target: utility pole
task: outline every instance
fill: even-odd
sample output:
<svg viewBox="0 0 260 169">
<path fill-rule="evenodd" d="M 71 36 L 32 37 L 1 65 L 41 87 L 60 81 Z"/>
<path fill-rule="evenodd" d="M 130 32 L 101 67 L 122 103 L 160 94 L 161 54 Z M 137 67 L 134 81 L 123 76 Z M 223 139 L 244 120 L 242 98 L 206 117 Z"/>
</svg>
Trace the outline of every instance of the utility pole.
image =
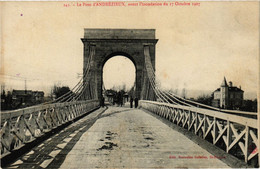
<svg viewBox="0 0 260 169">
<path fill-rule="evenodd" d="M 27 81 L 25 77 L 25 94 L 27 94 Z"/>
<path fill-rule="evenodd" d="M 5 84 L 1 84 L 1 95 L 5 90 Z"/>
</svg>

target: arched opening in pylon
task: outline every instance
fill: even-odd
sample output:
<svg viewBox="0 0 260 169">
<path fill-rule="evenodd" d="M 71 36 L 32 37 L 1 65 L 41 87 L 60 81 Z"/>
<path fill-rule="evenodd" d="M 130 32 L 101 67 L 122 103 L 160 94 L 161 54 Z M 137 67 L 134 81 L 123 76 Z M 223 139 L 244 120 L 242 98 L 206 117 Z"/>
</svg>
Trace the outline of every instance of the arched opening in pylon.
<svg viewBox="0 0 260 169">
<path fill-rule="evenodd" d="M 135 63 L 127 57 L 125 56 L 119 55 L 115 55 L 117 56 L 112 56 L 108 58 L 105 62 L 103 66 L 102 80 L 103 82 L 102 92 L 104 97 L 106 97 L 106 100 L 111 102 L 112 103 L 118 101 L 116 97 L 117 97 L 116 94 L 120 93 L 118 92 L 123 92 L 121 97 L 124 97 L 124 102 L 127 102 L 134 93 L 135 88 L 136 70 Z"/>
<path fill-rule="evenodd" d="M 136 69 L 135 66 L 131 60 L 124 56 L 119 56 L 119 55 L 111 58 L 106 61 L 103 67 L 103 85 L 105 89 L 111 89 L 113 88 L 118 90 L 118 91 L 124 88 L 126 90 L 130 90 L 133 86 L 134 88 L 135 76 L 136 76 L 135 73 Z"/>
</svg>

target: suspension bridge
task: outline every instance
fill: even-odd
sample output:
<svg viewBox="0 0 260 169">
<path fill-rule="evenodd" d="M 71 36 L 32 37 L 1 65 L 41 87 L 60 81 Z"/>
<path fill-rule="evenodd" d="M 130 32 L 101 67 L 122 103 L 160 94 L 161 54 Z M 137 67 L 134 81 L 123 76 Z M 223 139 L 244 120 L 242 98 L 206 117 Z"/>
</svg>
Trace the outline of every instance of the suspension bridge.
<svg viewBox="0 0 260 169">
<path fill-rule="evenodd" d="M 152 168 L 158 167 L 175 168 L 188 168 L 211 167 L 218 168 L 241 167 L 259 167 L 259 144 L 257 120 L 257 113 L 221 109 L 198 103 L 181 97 L 175 94 L 161 90 L 155 76 L 155 51 L 157 41 L 154 29 L 85 29 L 82 41 L 84 45 L 84 57 L 83 76 L 71 91 L 53 101 L 32 107 L 1 113 L 1 160 L 3 168 Z M 117 55 L 122 55 L 128 58 L 135 64 L 136 74 L 134 96 L 140 99 L 138 110 L 128 106 L 118 107 L 114 106 L 100 107 L 104 88 L 103 81 L 103 67 L 107 60 Z"/>
</svg>

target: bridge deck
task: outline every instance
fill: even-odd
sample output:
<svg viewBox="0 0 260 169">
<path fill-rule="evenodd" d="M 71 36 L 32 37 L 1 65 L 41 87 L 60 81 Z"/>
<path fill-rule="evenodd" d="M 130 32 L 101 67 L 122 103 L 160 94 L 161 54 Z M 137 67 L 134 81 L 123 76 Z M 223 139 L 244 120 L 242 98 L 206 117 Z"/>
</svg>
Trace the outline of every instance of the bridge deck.
<svg viewBox="0 0 260 169">
<path fill-rule="evenodd" d="M 209 158 L 213 155 L 206 151 L 183 135 L 174 130 L 154 117 L 139 109 L 135 109 L 116 107 L 110 107 L 106 110 L 100 109 L 81 119 L 35 148 L 8 167 L 15 168 L 94 168 L 138 168 L 165 167 L 169 168 L 178 167 L 194 167 L 192 168 L 203 167 L 225 168 L 230 167 L 217 158 Z"/>
</svg>

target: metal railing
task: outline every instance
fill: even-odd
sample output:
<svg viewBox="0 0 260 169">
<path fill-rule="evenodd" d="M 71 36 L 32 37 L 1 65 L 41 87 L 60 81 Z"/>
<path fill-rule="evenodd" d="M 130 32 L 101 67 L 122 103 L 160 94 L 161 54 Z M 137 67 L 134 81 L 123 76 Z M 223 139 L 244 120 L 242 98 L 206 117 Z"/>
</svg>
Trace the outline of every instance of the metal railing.
<svg viewBox="0 0 260 169">
<path fill-rule="evenodd" d="M 46 133 L 66 123 L 67 123 L 84 114 L 99 107 L 99 100 L 89 100 L 87 101 L 77 101 L 71 102 L 57 103 L 35 106 L 22 109 L 5 112 L 1 112 L 1 127 L 0 131 L 1 139 L 1 158 L 9 154 L 14 150 L 20 149 L 22 147 L 27 143 L 29 143 L 33 141 L 37 138 L 42 136 Z"/>
<path fill-rule="evenodd" d="M 226 152 L 231 154 L 239 158 L 243 158 L 245 162 L 250 163 L 248 162 L 254 158 L 257 162 L 257 155 L 259 155 L 258 142 L 259 140 L 257 136 L 257 120 L 255 119 L 238 116 L 217 111 L 194 107 L 157 102 L 152 101 L 148 101 L 140 100 L 140 107 L 158 115 L 174 123 L 179 126 L 184 128 L 209 141 L 213 144 L 226 150 Z"/>
</svg>

